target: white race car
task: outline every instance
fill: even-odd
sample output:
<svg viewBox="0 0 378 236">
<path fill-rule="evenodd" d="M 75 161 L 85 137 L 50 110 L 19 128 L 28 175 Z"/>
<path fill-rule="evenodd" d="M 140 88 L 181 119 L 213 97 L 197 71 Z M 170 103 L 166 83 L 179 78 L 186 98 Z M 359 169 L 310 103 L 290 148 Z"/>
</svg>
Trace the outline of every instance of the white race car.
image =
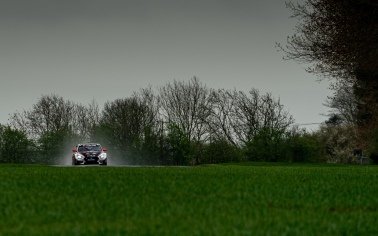
<svg viewBox="0 0 378 236">
<path fill-rule="evenodd" d="M 75 149 L 71 150 L 73 151 L 72 160 L 72 165 L 77 165 L 81 164 L 83 165 L 88 164 L 92 164 L 107 165 L 107 157 L 106 148 L 102 148 L 100 144 L 96 143 L 87 143 L 83 144 L 78 144 Z"/>
</svg>

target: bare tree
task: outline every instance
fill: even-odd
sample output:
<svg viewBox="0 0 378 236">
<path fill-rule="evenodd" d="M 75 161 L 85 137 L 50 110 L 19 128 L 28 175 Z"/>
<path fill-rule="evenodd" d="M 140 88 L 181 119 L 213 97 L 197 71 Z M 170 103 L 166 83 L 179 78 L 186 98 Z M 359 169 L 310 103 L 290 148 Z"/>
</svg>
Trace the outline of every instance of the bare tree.
<svg viewBox="0 0 378 236">
<path fill-rule="evenodd" d="M 231 95 L 230 92 L 223 89 L 220 89 L 216 91 L 212 91 L 210 99 L 211 99 L 211 112 L 206 121 L 208 125 L 210 133 L 212 138 L 219 140 L 225 139 L 236 147 L 237 145 L 235 138 L 236 135 L 233 129 L 233 125 L 234 121 L 230 113 L 232 112 L 234 106 L 235 101 Z"/>
<path fill-rule="evenodd" d="M 287 3 L 287 7 L 291 9 L 293 13 L 292 17 L 298 20 L 295 34 L 288 38 L 286 46 L 277 45 L 286 55 L 285 59 L 293 60 L 310 64 L 308 71 L 324 77 L 331 78 L 336 90 L 343 87 L 352 85 L 354 97 L 357 101 L 356 110 L 356 117 L 360 137 L 365 136 L 359 142 L 361 146 L 367 147 L 371 144 L 367 140 L 372 140 L 374 135 L 371 131 L 378 129 L 378 25 L 378 4 L 371 0 L 307 0 L 304 4 Z"/>
<path fill-rule="evenodd" d="M 334 117 L 338 117 L 341 121 L 343 123 L 347 125 L 352 126 L 357 124 L 357 101 L 354 94 L 352 86 L 344 86 L 335 91 L 334 96 L 327 99 L 324 104 L 325 106 L 331 109 L 326 115 L 331 118 Z"/>
<path fill-rule="evenodd" d="M 43 95 L 33 107 L 31 110 L 25 110 L 21 113 L 15 112 L 17 113 L 12 114 L 10 119 L 13 126 L 27 132 L 32 138 L 37 138 L 43 135 L 47 132 L 52 132 L 57 131 L 61 129 L 68 129 L 72 128 L 72 122 L 75 117 L 75 104 L 70 101 L 65 101 L 63 98 L 53 94 L 54 95 Z"/>
<path fill-rule="evenodd" d="M 32 109 L 21 112 L 17 112 L 11 115 L 10 120 L 12 126 L 19 129 L 35 139 L 40 137 L 49 132 L 56 132 L 62 130 L 66 130 L 76 135 L 82 136 L 83 138 L 87 138 L 91 129 L 94 124 L 98 123 L 99 117 L 99 109 L 97 103 L 93 100 L 88 107 L 64 99 L 57 95 L 54 94 L 50 95 L 44 95 L 33 105 Z"/>
<path fill-rule="evenodd" d="M 148 117 L 146 125 L 151 128 L 154 132 L 159 133 L 159 134 L 163 132 L 162 121 L 162 119 L 159 112 L 160 110 L 160 106 L 159 97 L 152 89 L 150 85 L 148 88 L 142 89 L 141 88 L 139 92 L 133 94 L 134 97 L 138 98 L 138 99 L 143 106 L 148 108 Z"/>
<path fill-rule="evenodd" d="M 72 121 L 72 126 L 75 133 L 88 140 L 93 129 L 99 122 L 100 120 L 100 113 L 99 108 L 97 102 L 93 99 L 89 105 L 88 106 L 84 106 L 80 104 L 75 104 L 75 110 L 74 114 L 75 116 L 73 120 Z"/>
<path fill-rule="evenodd" d="M 206 119 L 211 113 L 211 100 L 210 98 L 211 90 L 204 85 L 201 84 L 198 78 L 194 77 L 187 83 L 175 80 L 173 83 L 168 83 L 159 89 L 159 94 L 160 108 L 163 119 L 167 122 L 172 122 L 185 132 L 184 133 L 188 135 L 189 140 L 196 142 L 206 140 L 209 136 L 208 128 L 206 126 Z"/>
<path fill-rule="evenodd" d="M 230 114 L 234 122 L 232 127 L 239 143 L 247 143 L 253 140 L 254 136 L 262 129 L 278 132 L 276 131 L 284 132 L 293 124 L 294 120 L 288 112 L 284 110 L 280 100 L 275 100 L 270 93 L 261 96 L 257 89 L 251 89 L 248 94 L 235 90 L 229 91 L 229 95 L 235 100 Z"/>
<path fill-rule="evenodd" d="M 149 94 L 145 91 L 147 93 L 135 94 L 131 98 L 117 99 L 111 102 L 106 102 L 102 114 L 100 121 L 100 125 L 105 126 L 110 132 L 112 142 L 113 140 L 113 145 L 121 149 L 134 148 L 139 144 L 137 142 L 143 141 L 145 132 L 147 128 L 150 129 L 155 127 L 157 118 L 155 109 L 150 102 L 153 102 L 151 97 L 148 97 Z"/>
<path fill-rule="evenodd" d="M 355 78 L 357 69 L 370 70 L 376 71 L 378 67 L 377 53 L 378 25 L 377 3 L 369 0 L 308 0 L 302 4 L 289 2 L 285 5 L 293 11 L 292 18 L 299 19 L 295 29 L 297 31 L 293 36 L 288 38 L 286 47 L 279 45 L 277 46 L 286 53 L 286 59 L 295 60 L 301 62 L 310 63 L 309 71 L 320 75 L 349 81 Z"/>
<path fill-rule="evenodd" d="M 285 132 L 294 121 L 291 115 L 283 109 L 283 105 L 281 105 L 279 100 L 274 100 L 271 94 L 260 95 L 259 91 L 256 89 L 251 89 L 248 94 L 241 91 L 233 90 L 220 90 L 212 92 L 212 113 L 207 119 L 212 135 L 214 135 L 218 138 L 225 138 L 231 143 L 236 146 L 241 146 L 251 141 L 259 131 L 263 129 L 267 130 Z"/>
</svg>

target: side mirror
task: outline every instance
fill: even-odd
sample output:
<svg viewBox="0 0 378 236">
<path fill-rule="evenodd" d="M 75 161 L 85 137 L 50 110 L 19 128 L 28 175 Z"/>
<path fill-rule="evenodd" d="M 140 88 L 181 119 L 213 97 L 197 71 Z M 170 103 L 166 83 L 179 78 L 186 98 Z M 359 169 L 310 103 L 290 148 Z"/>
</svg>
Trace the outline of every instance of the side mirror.
<svg viewBox="0 0 378 236">
<path fill-rule="evenodd" d="M 105 153 L 107 149 L 105 148 L 103 148 L 103 150 Z"/>
<path fill-rule="evenodd" d="M 76 152 L 77 152 L 77 149 L 74 149 L 71 151 Z"/>
</svg>

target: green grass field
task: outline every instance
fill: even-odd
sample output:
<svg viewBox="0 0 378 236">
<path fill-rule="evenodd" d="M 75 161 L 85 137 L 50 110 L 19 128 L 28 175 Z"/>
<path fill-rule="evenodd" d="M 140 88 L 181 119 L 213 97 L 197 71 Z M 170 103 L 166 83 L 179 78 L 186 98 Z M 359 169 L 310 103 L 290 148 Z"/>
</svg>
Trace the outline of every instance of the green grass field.
<svg viewBox="0 0 378 236">
<path fill-rule="evenodd" d="M 0 165 L 0 235 L 199 235 L 378 235 L 378 166 L 325 165 L 265 163 L 246 163 L 242 164 L 212 165 L 182 168 L 177 167 L 63 167 L 28 165 Z"/>
</svg>

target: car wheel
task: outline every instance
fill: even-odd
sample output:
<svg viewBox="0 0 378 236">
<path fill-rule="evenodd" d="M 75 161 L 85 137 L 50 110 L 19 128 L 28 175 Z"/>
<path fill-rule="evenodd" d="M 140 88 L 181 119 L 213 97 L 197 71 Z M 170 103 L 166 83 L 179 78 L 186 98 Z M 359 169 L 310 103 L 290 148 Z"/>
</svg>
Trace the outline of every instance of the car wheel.
<svg viewBox="0 0 378 236">
<path fill-rule="evenodd" d="M 75 159 L 72 159 L 72 166 L 78 165 L 77 164 L 77 163 Z"/>
</svg>

